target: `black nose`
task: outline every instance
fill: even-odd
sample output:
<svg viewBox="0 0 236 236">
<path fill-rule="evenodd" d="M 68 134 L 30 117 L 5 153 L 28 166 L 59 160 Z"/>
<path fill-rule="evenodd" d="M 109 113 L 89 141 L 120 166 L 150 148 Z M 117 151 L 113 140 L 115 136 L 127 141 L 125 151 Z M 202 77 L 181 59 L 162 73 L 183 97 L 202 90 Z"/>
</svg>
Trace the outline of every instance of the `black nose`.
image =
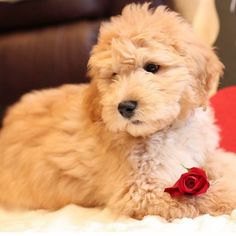
<svg viewBox="0 0 236 236">
<path fill-rule="evenodd" d="M 137 102 L 135 101 L 126 101 L 119 103 L 118 108 L 119 111 L 122 116 L 126 118 L 130 118 L 134 115 L 136 107 L 137 107 Z"/>
</svg>

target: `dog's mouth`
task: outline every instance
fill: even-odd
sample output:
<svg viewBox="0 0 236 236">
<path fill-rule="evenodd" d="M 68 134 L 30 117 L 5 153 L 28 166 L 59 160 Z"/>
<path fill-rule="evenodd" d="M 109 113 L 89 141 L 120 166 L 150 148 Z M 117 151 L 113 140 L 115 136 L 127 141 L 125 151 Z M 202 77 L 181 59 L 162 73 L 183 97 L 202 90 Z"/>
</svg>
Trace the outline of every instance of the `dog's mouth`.
<svg viewBox="0 0 236 236">
<path fill-rule="evenodd" d="M 135 120 L 130 122 L 135 125 L 139 125 L 143 124 L 143 122 L 139 120 Z"/>
</svg>

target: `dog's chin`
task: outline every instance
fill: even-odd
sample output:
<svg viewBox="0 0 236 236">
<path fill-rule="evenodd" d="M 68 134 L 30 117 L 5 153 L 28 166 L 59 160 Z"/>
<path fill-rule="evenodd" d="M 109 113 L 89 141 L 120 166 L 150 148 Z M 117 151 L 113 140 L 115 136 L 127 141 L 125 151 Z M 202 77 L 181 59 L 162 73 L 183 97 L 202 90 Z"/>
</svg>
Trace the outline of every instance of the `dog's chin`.
<svg viewBox="0 0 236 236">
<path fill-rule="evenodd" d="M 133 121 L 132 121 L 128 124 L 126 128 L 126 132 L 135 137 L 146 137 L 151 135 L 155 133 L 163 130 L 167 128 L 174 123 L 175 118 L 171 117 L 173 118 L 168 118 L 160 120 L 146 122 L 137 120 Z"/>
<path fill-rule="evenodd" d="M 170 126 L 174 121 L 174 119 L 173 118 L 169 119 L 158 120 L 154 121 L 155 120 L 149 121 L 143 121 L 136 119 L 137 120 L 132 120 L 121 122 L 118 123 L 120 124 L 115 125 L 115 122 L 113 122 L 113 125 L 109 125 L 108 123 L 107 127 L 110 131 L 114 133 L 118 133 L 123 132 L 121 133 L 126 133 L 134 137 L 145 137 L 149 136 L 166 128 Z"/>
<path fill-rule="evenodd" d="M 153 133 L 157 132 L 162 129 L 161 127 L 151 123 L 148 123 L 137 120 L 138 121 L 131 122 L 129 123 L 124 131 L 131 135 L 131 136 L 136 137 L 146 137 L 153 134 Z"/>
</svg>

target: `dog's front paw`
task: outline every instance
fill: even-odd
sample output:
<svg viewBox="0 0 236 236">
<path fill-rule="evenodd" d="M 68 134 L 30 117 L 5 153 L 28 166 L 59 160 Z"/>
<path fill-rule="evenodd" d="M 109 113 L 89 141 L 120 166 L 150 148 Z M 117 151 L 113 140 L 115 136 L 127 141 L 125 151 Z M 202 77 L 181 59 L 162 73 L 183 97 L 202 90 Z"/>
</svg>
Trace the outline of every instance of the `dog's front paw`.
<svg viewBox="0 0 236 236">
<path fill-rule="evenodd" d="M 201 214 L 209 214 L 213 216 L 217 216 L 225 214 L 229 214 L 235 209 L 234 205 L 230 203 L 225 201 L 222 199 L 213 199 L 215 200 L 210 200 L 202 202 L 199 206 L 199 210 Z"/>
<path fill-rule="evenodd" d="M 230 188 L 230 186 L 226 184 L 226 182 L 217 181 L 209 188 L 208 192 L 200 197 L 196 200 L 199 210 L 201 214 L 209 214 L 215 216 L 226 214 L 230 214 L 235 208 L 236 210 L 236 193 L 235 189 Z"/>
</svg>

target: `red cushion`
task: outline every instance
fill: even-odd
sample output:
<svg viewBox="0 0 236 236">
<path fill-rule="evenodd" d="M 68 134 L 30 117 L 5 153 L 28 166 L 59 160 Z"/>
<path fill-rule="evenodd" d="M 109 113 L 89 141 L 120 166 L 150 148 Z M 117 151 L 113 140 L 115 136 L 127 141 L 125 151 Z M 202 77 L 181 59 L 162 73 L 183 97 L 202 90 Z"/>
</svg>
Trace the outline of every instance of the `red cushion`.
<svg viewBox="0 0 236 236">
<path fill-rule="evenodd" d="M 211 103 L 215 111 L 216 122 L 220 128 L 221 141 L 220 142 L 220 147 L 228 151 L 235 152 L 236 152 L 236 86 L 232 86 L 219 90 L 211 99 Z"/>
</svg>

